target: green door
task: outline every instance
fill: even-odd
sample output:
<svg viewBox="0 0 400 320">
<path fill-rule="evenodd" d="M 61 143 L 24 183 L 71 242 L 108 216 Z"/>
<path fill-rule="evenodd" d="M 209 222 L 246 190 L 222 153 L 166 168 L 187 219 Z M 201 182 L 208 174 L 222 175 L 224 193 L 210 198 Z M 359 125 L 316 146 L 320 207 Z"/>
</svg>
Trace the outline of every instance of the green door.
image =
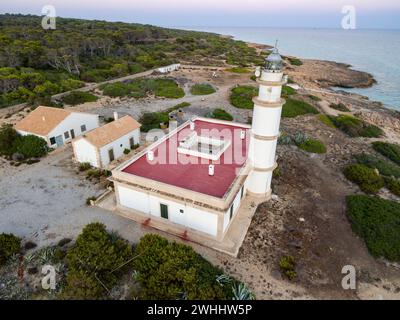
<svg viewBox="0 0 400 320">
<path fill-rule="evenodd" d="M 168 206 L 164 204 L 160 204 L 161 217 L 165 219 L 168 219 Z"/>
</svg>

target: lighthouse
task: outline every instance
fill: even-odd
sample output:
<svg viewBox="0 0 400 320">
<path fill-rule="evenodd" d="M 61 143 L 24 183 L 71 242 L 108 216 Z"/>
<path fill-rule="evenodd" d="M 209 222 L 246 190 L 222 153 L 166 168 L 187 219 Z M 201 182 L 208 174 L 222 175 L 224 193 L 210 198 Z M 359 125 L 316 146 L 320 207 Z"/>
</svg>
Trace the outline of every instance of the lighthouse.
<svg viewBox="0 0 400 320">
<path fill-rule="evenodd" d="M 276 46 L 272 52 L 266 59 L 265 67 L 256 70 L 257 83 L 259 84 L 259 92 L 258 96 L 253 98 L 254 105 L 252 126 L 249 150 L 249 160 L 252 166 L 249 178 L 248 191 L 251 195 L 268 199 L 271 197 L 271 184 L 273 172 L 277 168 L 276 157 L 276 150 L 279 132 L 282 107 L 285 102 L 281 97 L 282 87 L 287 82 L 287 78 L 283 74 L 283 61 Z"/>
</svg>

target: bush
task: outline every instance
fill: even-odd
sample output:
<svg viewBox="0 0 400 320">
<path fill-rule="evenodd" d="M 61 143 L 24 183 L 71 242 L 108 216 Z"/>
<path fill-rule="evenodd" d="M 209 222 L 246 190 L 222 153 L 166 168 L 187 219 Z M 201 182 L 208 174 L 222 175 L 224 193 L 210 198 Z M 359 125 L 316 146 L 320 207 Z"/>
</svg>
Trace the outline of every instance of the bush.
<svg viewBox="0 0 400 320">
<path fill-rule="evenodd" d="M 340 111 L 345 112 L 350 112 L 350 111 L 343 103 L 339 103 L 337 104 L 331 103 L 330 106 L 330 108 Z"/>
<path fill-rule="evenodd" d="M 303 101 L 293 99 L 289 98 L 284 105 L 282 111 L 282 117 L 291 118 L 293 118 L 301 115 L 310 114 L 319 114 L 318 110 L 309 104 Z"/>
<path fill-rule="evenodd" d="M 66 281 L 66 285 L 61 295 L 63 299 L 100 299 L 105 298 L 108 292 L 117 282 L 120 276 L 130 267 L 133 256 L 132 249 L 127 242 L 118 237 L 112 236 L 107 231 L 105 225 L 98 223 L 93 223 L 86 226 L 78 237 L 75 244 L 67 253 L 68 271 Z"/>
<path fill-rule="evenodd" d="M 13 127 L 11 124 L 3 124 L 0 128 L 0 155 L 3 155 L 10 156 L 14 153 L 13 146 L 14 142 L 17 138 L 19 136 L 17 132 Z"/>
<path fill-rule="evenodd" d="M 309 94 L 311 95 L 308 95 L 308 99 L 309 97 L 312 101 L 319 102 L 323 100 L 319 97 L 314 95 Z"/>
<path fill-rule="evenodd" d="M 282 89 L 282 94 L 284 97 L 288 97 L 288 96 L 296 94 L 297 91 L 291 87 L 289 86 L 283 86 Z"/>
<path fill-rule="evenodd" d="M 344 132 L 348 135 L 352 137 L 370 137 L 370 138 L 383 136 L 384 134 L 383 130 L 378 127 L 374 125 L 369 124 L 359 119 L 352 116 L 346 115 L 341 115 L 337 117 L 330 116 L 331 121 L 335 124 L 336 127 Z"/>
<path fill-rule="evenodd" d="M 355 165 L 351 165 L 344 169 L 344 173 L 347 179 L 359 185 L 360 189 L 366 193 L 375 194 L 385 185 L 384 179 L 373 169 L 361 164 L 357 164 Z"/>
<path fill-rule="evenodd" d="M 6 264 L 9 259 L 14 255 L 19 253 L 21 250 L 21 239 L 12 234 L 7 234 L 3 233 L 1 234 L 0 235 L 0 267 Z"/>
<path fill-rule="evenodd" d="M 329 127 L 334 128 L 336 128 L 335 124 L 332 121 L 328 116 L 324 114 L 321 114 L 317 116 L 319 120 Z"/>
<path fill-rule="evenodd" d="M 18 136 L 14 141 L 12 151 L 13 149 L 13 153 L 18 153 L 22 154 L 26 158 L 41 157 L 47 154 L 49 150 L 47 143 L 44 139 L 33 135 L 27 135 L 25 136 Z"/>
<path fill-rule="evenodd" d="M 252 100 L 253 97 L 257 96 L 258 92 L 258 88 L 251 86 L 240 86 L 236 87 L 231 90 L 230 101 L 232 105 L 238 108 L 249 109 L 253 109 L 254 105 L 253 101 Z"/>
<path fill-rule="evenodd" d="M 364 239 L 370 253 L 375 257 L 383 257 L 391 261 L 400 261 L 400 204 L 397 202 L 386 200 L 376 197 L 361 195 L 347 196 L 347 212 L 353 228 L 354 232 Z"/>
<path fill-rule="evenodd" d="M 135 250 L 135 254 L 137 257 L 134 262 L 134 267 L 138 274 L 138 278 L 141 288 L 140 297 L 144 299 L 161 300 L 175 300 L 184 297 L 190 300 L 209 300 L 213 299 L 224 300 L 233 298 L 233 293 L 231 285 L 237 282 L 232 279 L 229 285 L 221 285 L 216 280 L 218 276 L 222 274 L 221 270 L 213 266 L 207 261 L 194 251 L 191 247 L 173 242 L 169 242 L 165 239 L 157 235 L 146 235 L 140 241 Z"/>
<path fill-rule="evenodd" d="M 90 163 L 86 162 L 84 163 L 80 163 L 79 167 L 79 171 L 83 172 L 88 170 L 92 168 Z"/>
<path fill-rule="evenodd" d="M 304 142 L 297 145 L 300 149 L 304 150 L 311 153 L 322 154 L 326 153 L 327 152 L 327 148 L 326 147 L 321 141 L 312 139 L 309 139 Z"/>
<path fill-rule="evenodd" d="M 291 256 L 284 256 L 286 257 L 282 257 L 279 262 L 279 266 L 282 274 L 288 278 L 290 280 L 294 280 L 297 276 L 297 274 L 295 270 L 296 262 L 295 264 L 295 259 Z"/>
<path fill-rule="evenodd" d="M 301 60 L 297 58 L 292 57 L 287 59 L 289 60 L 289 61 L 291 65 L 298 66 L 304 65 L 303 64 Z"/>
<path fill-rule="evenodd" d="M 169 121 L 169 118 L 168 113 L 158 112 L 155 112 L 151 113 L 144 113 L 140 119 L 139 118 L 139 122 L 142 124 L 141 131 L 146 132 L 147 132 L 153 129 L 157 129 L 160 128 L 160 123 L 167 122 Z"/>
<path fill-rule="evenodd" d="M 233 116 L 224 110 L 219 108 L 215 109 L 211 112 L 206 115 L 206 117 L 211 118 L 228 121 L 232 121 L 233 120 Z"/>
<path fill-rule="evenodd" d="M 87 171 L 87 177 L 90 178 L 100 178 L 102 176 L 103 172 L 102 170 L 98 169 L 96 169 L 92 168 Z"/>
<path fill-rule="evenodd" d="M 126 156 L 127 155 L 132 151 L 129 149 L 125 148 L 123 152 Z"/>
<path fill-rule="evenodd" d="M 208 95 L 216 92 L 215 88 L 212 85 L 208 84 L 196 84 L 191 87 L 190 91 L 192 95 Z"/>
<path fill-rule="evenodd" d="M 400 165 L 400 145 L 383 142 L 374 142 L 373 144 L 372 142 L 373 149 L 389 159 L 396 163 Z"/>
<path fill-rule="evenodd" d="M 98 100 L 98 97 L 88 92 L 76 91 L 74 91 L 69 94 L 63 97 L 62 98 L 62 102 L 71 105 L 75 105 L 82 104 L 88 102 L 94 102 Z"/>
<path fill-rule="evenodd" d="M 395 195 L 400 197 L 400 180 L 395 179 L 387 177 L 386 176 L 385 181 L 386 187 Z"/>
<path fill-rule="evenodd" d="M 356 159 L 358 163 L 363 164 L 371 168 L 376 169 L 378 170 L 380 174 L 386 176 L 390 177 L 392 176 L 398 178 L 400 178 L 400 167 L 388 161 L 386 161 L 374 156 L 366 154 L 359 154 L 361 155 L 356 155 L 355 158 Z"/>
</svg>

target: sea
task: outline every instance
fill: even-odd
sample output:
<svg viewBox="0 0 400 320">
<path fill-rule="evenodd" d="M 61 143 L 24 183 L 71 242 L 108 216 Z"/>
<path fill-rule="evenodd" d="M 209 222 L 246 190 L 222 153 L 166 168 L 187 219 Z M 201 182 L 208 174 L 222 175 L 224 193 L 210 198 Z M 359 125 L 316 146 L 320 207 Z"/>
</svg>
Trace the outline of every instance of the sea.
<svg viewBox="0 0 400 320">
<path fill-rule="evenodd" d="M 234 39 L 270 45 L 274 45 L 277 39 L 280 52 L 285 55 L 291 55 L 304 58 L 335 61 L 349 64 L 354 69 L 371 73 L 377 81 L 377 84 L 369 88 L 361 89 L 345 89 L 345 91 L 354 92 L 368 97 L 372 100 L 381 102 L 388 108 L 400 110 L 400 30 L 376 30 L 358 29 L 354 30 L 332 29 L 273 28 L 257 27 L 179 27 L 187 30 L 204 31 L 233 36 Z"/>
</svg>

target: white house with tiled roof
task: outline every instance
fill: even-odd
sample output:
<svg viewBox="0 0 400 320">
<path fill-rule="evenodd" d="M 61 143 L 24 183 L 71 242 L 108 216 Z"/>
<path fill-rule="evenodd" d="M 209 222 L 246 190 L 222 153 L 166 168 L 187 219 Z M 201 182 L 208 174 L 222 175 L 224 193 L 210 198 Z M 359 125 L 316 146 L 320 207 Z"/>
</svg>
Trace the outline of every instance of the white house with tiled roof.
<svg viewBox="0 0 400 320">
<path fill-rule="evenodd" d="M 129 116 L 125 116 L 118 119 L 118 115 L 114 114 L 115 120 L 84 135 L 73 141 L 73 147 L 75 160 L 80 163 L 90 163 L 93 167 L 104 168 L 108 166 L 112 161 L 121 157 L 124 153 L 124 149 L 133 149 L 135 145 L 140 144 L 140 129 L 141 125 L 136 120 Z"/>
<path fill-rule="evenodd" d="M 40 106 L 31 112 L 23 119 L 16 124 L 15 128 L 18 133 L 22 135 L 34 135 L 42 138 L 47 141 L 48 145 L 53 148 L 61 146 L 75 138 L 98 127 L 99 125 L 99 116 L 95 114 L 76 112 L 58 108 Z"/>
</svg>

